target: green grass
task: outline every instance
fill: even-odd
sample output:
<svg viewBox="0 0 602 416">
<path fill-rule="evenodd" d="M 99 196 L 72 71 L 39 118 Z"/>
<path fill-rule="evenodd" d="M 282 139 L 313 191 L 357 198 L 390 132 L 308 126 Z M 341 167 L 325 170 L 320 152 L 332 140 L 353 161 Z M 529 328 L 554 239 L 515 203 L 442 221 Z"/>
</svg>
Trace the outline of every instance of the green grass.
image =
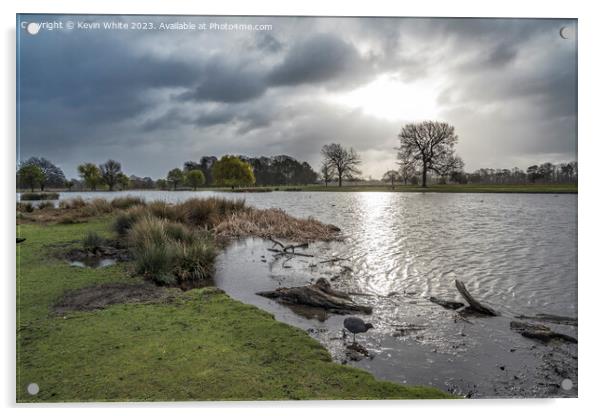
<svg viewBox="0 0 602 416">
<path fill-rule="evenodd" d="M 37 225 L 19 225 L 18 236 L 27 238 L 17 249 L 17 402 L 123 401 L 336 399 L 445 398 L 452 397 L 434 388 L 405 386 L 376 380 L 367 372 L 332 362 L 328 353 L 319 343 L 300 330 L 274 320 L 272 316 L 252 306 L 246 305 L 210 288 L 181 292 L 169 303 L 114 305 L 101 311 L 72 313 L 62 317 L 52 314 L 51 307 L 64 291 L 105 282 L 141 282 L 127 274 L 127 264 L 118 264 L 104 269 L 84 269 L 72 267 L 52 255 L 53 251 L 77 246 L 88 233 L 95 232 L 104 237 L 110 237 L 110 218 L 105 218 L 82 224 L 41 226 Z M 37 396 L 28 395 L 26 389 L 31 381 L 41 386 Z"/>
</svg>

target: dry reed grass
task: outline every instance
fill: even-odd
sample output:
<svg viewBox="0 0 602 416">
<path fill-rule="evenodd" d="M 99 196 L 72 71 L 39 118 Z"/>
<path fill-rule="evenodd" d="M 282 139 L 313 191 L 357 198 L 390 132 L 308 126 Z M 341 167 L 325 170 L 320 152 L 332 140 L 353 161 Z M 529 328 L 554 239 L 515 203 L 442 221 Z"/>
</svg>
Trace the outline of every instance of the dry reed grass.
<svg viewBox="0 0 602 416">
<path fill-rule="evenodd" d="M 280 209 L 251 209 L 246 211 L 233 214 L 217 224 L 213 231 L 217 237 L 228 238 L 256 237 L 265 238 L 273 237 L 300 242 L 306 242 L 319 240 L 326 241 L 336 240 L 340 238 L 340 229 L 335 226 L 323 223 L 313 218 L 301 219 L 293 217 Z"/>
</svg>

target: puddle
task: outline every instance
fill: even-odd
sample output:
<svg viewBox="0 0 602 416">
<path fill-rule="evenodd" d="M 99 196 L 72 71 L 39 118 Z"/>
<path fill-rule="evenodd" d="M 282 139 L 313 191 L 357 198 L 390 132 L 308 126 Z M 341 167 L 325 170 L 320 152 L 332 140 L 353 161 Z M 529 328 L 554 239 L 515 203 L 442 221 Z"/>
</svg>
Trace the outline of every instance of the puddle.
<svg viewBox="0 0 602 416">
<path fill-rule="evenodd" d="M 71 261 L 68 263 L 72 266 L 82 268 L 102 268 L 111 266 L 117 263 L 117 259 L 111 259 L 94 257 L 91 257 L 80 260 L 75 261 Z"/>
</svg>

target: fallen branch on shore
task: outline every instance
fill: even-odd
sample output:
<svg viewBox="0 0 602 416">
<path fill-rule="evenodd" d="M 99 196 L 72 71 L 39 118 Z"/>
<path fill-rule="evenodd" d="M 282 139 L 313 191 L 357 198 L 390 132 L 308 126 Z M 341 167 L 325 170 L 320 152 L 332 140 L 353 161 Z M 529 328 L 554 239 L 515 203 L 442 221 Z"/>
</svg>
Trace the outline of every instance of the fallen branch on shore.
<svg viewBox="0 0 602 416">
<path fill-rule="evenodd" d="M 300 248 L 308 248 L 309 244 L 306 242 L 307 243 L 295 244 L 297 245 L 293 244 L 286 245 L 270 236 L 268 239 L 270 241 L 274 244 L 272 248 L 277 247 L 275 246 L 280 246 L 284 252 L 292 251 L 294 253 L 295 249 Z"/>
<path fill-rule="evenodd" d="M 332 263 L 340 261 L 347 261 L 350 259 L 346 258 L 335 257 L 335 258 L 330 259 L 318 262 L 321 264 L 330 263 Z"/>
<path fill-rule="evenodd" d="M 351 298 L 349 294 L 331 288 L 330 284 L 325 278 L 320 278 L 313 284 L 299 287 L 281 288 L 271 291 L 258 292 L 257 295 L 277 300 L 284 303 L 322 308 L 334 313 L 347 314 L 356 312 L 371 313 L 372 307 L 357 304 Z"/>
<path fill-rule="evenodd" d="M 522 319 L 538 321 L 545 322 L 562 325 L 578 326 L 577 318 L 568 317 L 542 313 L 539 313 L 534 316 L 530 316 L 522 315 L 516 316 L 517 319 Z"/>
<path fill-rule="evenodd" d="M 539 340 L 544 343 L 547 343 L 554 340 L 558 340 L 573 343 L 577 343 L 577 339 L 568 335 L 555 332 L 545 325 L 524 323 L 525 322 L 512 321 L 510 324 L 510 328 L 525 337 Z"/>
<path fill-rule="evenodd" d="M 266 249 L 271 252 L 277 253 L 277 255 L 283 255 L 307 257 L 314 257 L 313 255 L 302 253 L 295 252 L 291 251 L 292 252 L 271 248 Z"/>
<path fill-rule="evenodd" d="M 467 290 L 464 283 L 459 280 L 455 280 L 455 285 L 461 296 L 465 299 L 469 306 L 468 307 L 461 302 L 441 299 L 433 296 L 429 297 L 428 300 L 447 309 L 456 310 L 462 310 L 459 312 L 474 312 L 485 315 L 492 316 L 497 316 L 500 314 L 490 307 L 484 305 L 475 299 Z"/>
<path fill-rule="evenodd" d="M 469 305 L 472 310 L 485 315 L 493 316 L 497 316 L 500 314 L 491 308 L 482 304 L 475 299 L 468 291 L 462 281 L 456 279 L 455 284 L 457 289 Z"/>
</svg>

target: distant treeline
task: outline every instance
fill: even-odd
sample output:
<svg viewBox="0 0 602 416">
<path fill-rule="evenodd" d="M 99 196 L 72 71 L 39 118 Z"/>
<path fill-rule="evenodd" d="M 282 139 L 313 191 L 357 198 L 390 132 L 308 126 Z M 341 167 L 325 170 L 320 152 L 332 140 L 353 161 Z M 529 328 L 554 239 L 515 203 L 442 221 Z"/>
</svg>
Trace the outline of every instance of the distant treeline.
<svg viewBox="0 0 602 416">
<path fill-rule="evenodd" d="M 318 175 L 307 162 L 300 162 L 294 158 L 286 155 L 251 157 L 241 155 L 237 155 L 239 159 L 250 164 L 252 168 L 255 179 L 255 185 L 260 186 L 283 185 L 306 185 L 318 182 Z M 214 180 L 212 170 L 213 165 L 219 160 L 214 156 L 202 156 L 198 162 L 192 161 L 184 162 L 184 173 L 194 170 L 201 170 L 205 176 L 206 184 L 213 184 Z"/>
<path fill-rule="evenodd" d="M 221 160 L 214 156 L 203 156 L 197 161 L 186 161 L 181 168 L 175 168 L 169 171 L 165 178 L 156 179 L 124 174 L 118 161 L 110 160 L 100 165 L 85 162 L 78 166 L 79 177 L 67 180 L 62 170 L 46 158 L 32 157 L 21 163 L 17 175 L 17 186 L 21 189 L 64 189 L 73 190 L 178 189 L 218 186 L 252 186 L 304 185 L 338 183 L 339 177 L 324 163 L 319 174 L 306 162 L 301 162 L 287 155 L 253 157 L 239 156 L 223 156 Z M 547 163 L 529 166 L 526 171 L 516 167 L 511 169 L 479 169 L 470 173 L 455 169 L 444 176 L 431 171 L 427 175 L 427 183 L 488 184 L 551 184 L 576 183 L 578 179 L 578 163 L 574 161 L 560 164 Z M 407 169 L 407 164 L 405 170 L 388 171 L 383 178 L 385 183 L 411 185 L 420 184 L 422 174 L 421 169 Z M 366 180 L 357 177 L 346 177 L 358 186 Z M 220 169 L 216 169 L 216 165 L 221 163 Z M 214 177 L 217 171 L 221 177 Z"/>
<path fill-rule="evenodd" d="M 450 176 L 450 180 L 457 183 L 488 184 L 516 184 L 539 183 L 549 184 L 572 183 L 576 183 L 578 179 L 578 163 L 575 161 L 567 163 L 553 164 L 549 162 L 538 165 L 529 166 L 525 171 L 517 167 L 510 169 L 480 169 L 471 173 L 457 172 L 453 172 Z"/>
<path fill-rule="evenodd" d="M 21 189 L 32 189 L 38 188 L 43 191 L 47 189 L 89 190 L 162 189 L 180 189 L 217 186 L 217 187 L 290 185 L 306 185 L 318 183 L 319 176 L 306 161 L 301 162 L 287 155 L 253 157 L 228 155 L 219 159 L 214 156 L 203 156 L 197 161 L 186 161 L 181 168 L 177 167 L 170 170 L 164 178 L 155 179 L 122 173 L 122 164 L 112 159 L 98 166 L 92 163 L 82 163 L 77 168 L 80 177 L 67 180 L 62 170 L 45 158 L 32 157 L 21 163 L 17 173 L 17 186 Z"/>
</svg>

